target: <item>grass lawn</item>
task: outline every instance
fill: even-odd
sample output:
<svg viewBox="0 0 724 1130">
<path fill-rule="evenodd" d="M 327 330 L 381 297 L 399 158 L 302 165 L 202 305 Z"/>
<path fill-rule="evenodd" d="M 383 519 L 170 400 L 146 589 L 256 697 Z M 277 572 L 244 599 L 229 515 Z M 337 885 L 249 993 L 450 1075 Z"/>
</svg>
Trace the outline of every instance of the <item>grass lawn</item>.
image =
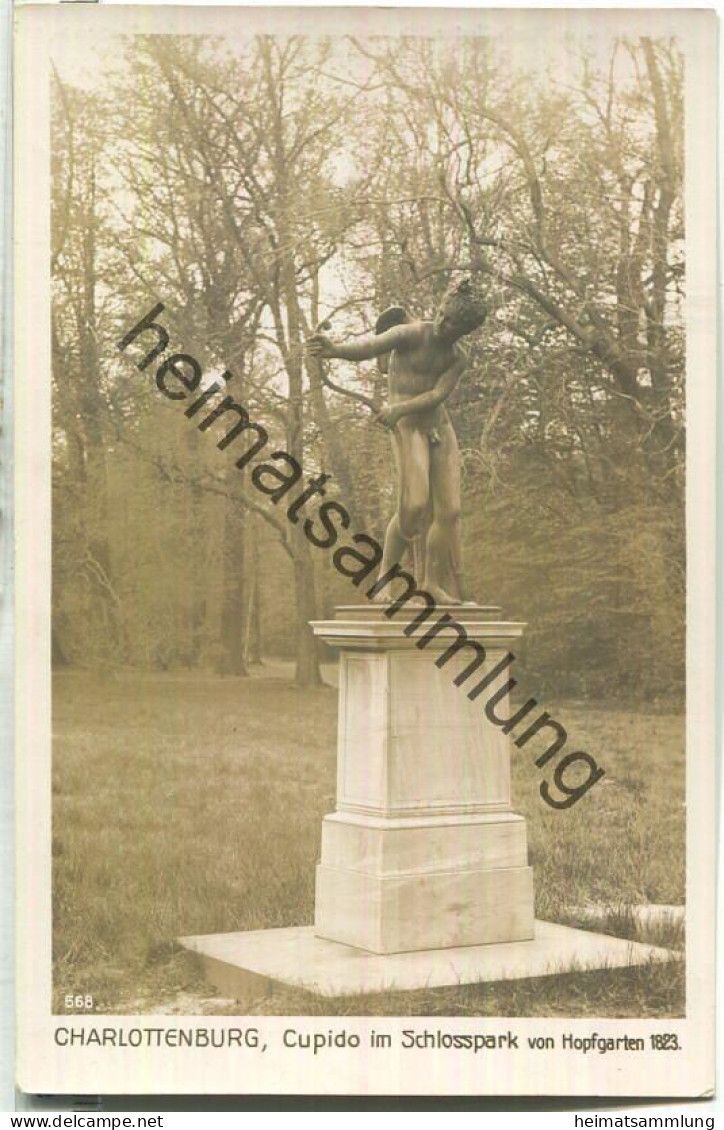
<svg viewBox="0 0 724 1130">
<path fill-rule="evenodd" d="M 331 686 L 304 693 L 291 686 L 285 665 L 268 664 L 250 679 L 225 679 L 202 674 L 60 672 L 54 676 L 53 824 L 54 1006 L 61 1013 L 65 994 L 93 994 L 96 1012 L 234 1013 L 551 1016 L 680 1016 L 685 1012 L 683 962 L 504 983 L 355 998 L 323 999 L 298 991 L 233 1005 L 215 1000 L 200 975 L 196 958 L 176 945 L 177 936 L 311 924 L 313 919 L 314 881 L 322 817 L 334 809 L 337 694 Z M 684 727 L 682 715 L 593 709 L 576 702 L 548 704 L 580 748 L 590 750 L 607 774 L 578 804 L 565 811 L 550 810 L 538 793 L 541 776 L 530 755 L 513 747 L 513 793 L 516 810 L 527 816 L 538 916 L 576 925 L 571 908 L 589 903 L 610 904 L 620 934 L 627 903 L 683 903 L 685 878 Z M 658 936 L 649 940 L 666 946 L 677 939 Z"/>
</svg>

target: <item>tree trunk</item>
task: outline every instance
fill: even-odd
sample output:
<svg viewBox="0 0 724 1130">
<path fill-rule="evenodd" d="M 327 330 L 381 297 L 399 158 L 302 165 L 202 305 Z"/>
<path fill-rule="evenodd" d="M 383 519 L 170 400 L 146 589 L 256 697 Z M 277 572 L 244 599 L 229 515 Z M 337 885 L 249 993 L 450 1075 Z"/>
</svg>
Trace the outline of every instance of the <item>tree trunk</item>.
<svg viewBox="0 0 724 1130">
<path fill-rule="evenodd" d="M 295 553 L 294 570 L 297 622 L 296 686 L 305 687 L 319 686 L 322 682 L 319 667 L 318 643 L 310 626 L 310 621 L 315 619 L 317 614 L 313 567 L 308 544 L 299 544 L 299 552 Z"/>
<path fill-rule="evenodd" d="M 329 460 L 329 469 L 336 480 L 341 500 L 357 525 L 362 517 L 359 511 L 356 486 L 343 434 L 337 425 L 331 421 L 323 389 L 323 360 L 307 357 L 306 366 L 310 388 L 310 398 L 313 415 L 321 433 L 324 449 Z M 318 272 L 313 276 L 312 297 L 312 320 L 315 325 L 319 323 L 319 282 Z"/>
<path fill-rule="evenodd" d="M 309 543 L 303 531 L 302 524 L 297 524 L 292 535 L 297 621 L 297 663 L 295 681 L 299 687 L 317 686 L 321 683 L 317 642 L 308 623 L 317 616 L 313 565 Z M 288 451 L 296 459 L 300 466 L 304 467 L 304 404 L 301 324 L 294 263 L 292 255 L 282 255 L 282 284 L 286 303 L 289 343 L 286 359 L 286 366 L 289 382 L 289 402 L 287 436 Z M 283 245 L 288 245 L 288 239 L 284 238 Z"/>
<path fill-rule="evenodd" d="M 51 664 L 53 668 L 60 668 L 69 666 L 69 662 L 66 656 L 57 632 L 54 627 L 51 632 Z"/>
<path fill-rule="evenodd" d="M 218 673 L 223 675 L 248 676 L 244 658 L 244 537 L 245 518 L 232 498 L 225 498 L 224 504 L 223 557 L 223 582 L 221 606 L 221 631 L 222 655 L 217 666 Z"/>
<path fill-rule="evenodd" d="M 252 542 L 247 559 L 248 594 L 247 599 L 247 614 L 245 632 L 245 659 L 248 664 L 262 664 L 262 656 L 259 571 L 259 561 L 257 531 L 254 523 Z"/>
</svg>

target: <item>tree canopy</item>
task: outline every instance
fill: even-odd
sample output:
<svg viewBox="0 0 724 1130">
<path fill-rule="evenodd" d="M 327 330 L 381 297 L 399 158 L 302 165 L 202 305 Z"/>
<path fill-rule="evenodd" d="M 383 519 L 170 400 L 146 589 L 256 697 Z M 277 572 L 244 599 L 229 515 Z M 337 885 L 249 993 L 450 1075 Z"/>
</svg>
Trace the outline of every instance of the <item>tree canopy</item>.
<svg viewBox="0 0 724 1130">
<path fill-rule="evenodd" d="M 266 652 L 294 656 L 300 685 L 317 681 L 319 655 L 307 622 L 354 596 L 321 553 L 202 435 L 114 347 L 122 333 L 160 300 L 176 347 L 199 358 L 209 381 L 228 369 L 234 395 L 309 475 L 325 471 L 358 528 L 380 538 L 395 499 L 388 437 L 350 390 L 382 403 L 385 379 L 374 362 L 359 370 L 337 363 L 333 392 L 303 341 L 323 319 L 331 319 L 335 338 L 359 334 L 393 302 L 428 318 L 451 279 L 475 274 L 487 290 L 492 315 L 471 340 L 471 361 L 451 409 L 463 452 L 465 545 L 471 589 L 482 603 L 502 603 L 506 616 L 529 621 L 525 677 L 541 693 L 656 695 L 679 693 L 683 684 L 685 575 L 684 492 L 684 377 L 683 60 L 675 42 L 645 39 L 560 48 L 565 65 L 534 67 L 492 39 L 254 37 L 241 44 L 201 37 L 134 36 L 110 59 L 102 89 L 84 89 L 58 70 L 53 83 L 52 245 L 54 441 L 54 659 L 60 663 L 206 667 L 240 675 Z"/>
</svg>

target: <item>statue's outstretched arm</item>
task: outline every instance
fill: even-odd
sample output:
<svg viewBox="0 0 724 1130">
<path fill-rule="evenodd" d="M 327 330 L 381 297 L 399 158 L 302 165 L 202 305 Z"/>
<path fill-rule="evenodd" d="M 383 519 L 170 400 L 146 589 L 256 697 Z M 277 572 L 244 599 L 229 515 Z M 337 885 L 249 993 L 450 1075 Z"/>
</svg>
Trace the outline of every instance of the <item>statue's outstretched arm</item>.
<svg viewBox="0 0 724 1130">
<path fill-rule="evenodd" d="M 420 336 L 420 328 L 412 324 L 396 325 L 381 334 L 371 334 L 349 344 L 337 343 L 320 333 L 310 338 L 307 345 L 310 354 L 324 359 L 341 359 L 351 361 L 362 361 L 372 359 L 395 350 L 405 350 L 417 344 Z"/>
</svg>

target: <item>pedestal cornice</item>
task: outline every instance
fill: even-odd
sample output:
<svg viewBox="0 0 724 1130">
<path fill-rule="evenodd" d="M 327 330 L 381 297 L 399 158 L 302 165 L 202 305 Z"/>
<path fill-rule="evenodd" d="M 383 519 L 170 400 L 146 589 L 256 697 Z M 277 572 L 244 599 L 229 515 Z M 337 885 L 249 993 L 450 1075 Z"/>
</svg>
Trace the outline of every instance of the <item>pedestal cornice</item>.
<svg viewBox="0 0 724 1130">
<path fill-rule="evenodd" d="M 450 617 L 443 625 L 436 628 L 434 636 L 425 644 L 425 650 L 444 650 L 461 637 L 454 624 L 459 625 L 469 640 L 479 642 L 488 647 L 507 647 L 522 636 L 526 626 L 525 622 L 499 620 L 500 607 L 495 606 L 465 605 L 438 605 L 426 614 L 426 607 L 422 604 L 402 605 L 393 617 L 385 614 L 385 610 L 394 607 L 394 602 L 386 604 L 365 604 L 338 606 L 335 610 L 335 619 L 311 622 L 314 634 L 332 646 L 347 649 L 366 649 L 377 650 L 410 648 L 418 646 L 422 637 L 438 624 L 441 617 Z M 419 616 L 420 623 L 410 630 Z"/>
</svg>

